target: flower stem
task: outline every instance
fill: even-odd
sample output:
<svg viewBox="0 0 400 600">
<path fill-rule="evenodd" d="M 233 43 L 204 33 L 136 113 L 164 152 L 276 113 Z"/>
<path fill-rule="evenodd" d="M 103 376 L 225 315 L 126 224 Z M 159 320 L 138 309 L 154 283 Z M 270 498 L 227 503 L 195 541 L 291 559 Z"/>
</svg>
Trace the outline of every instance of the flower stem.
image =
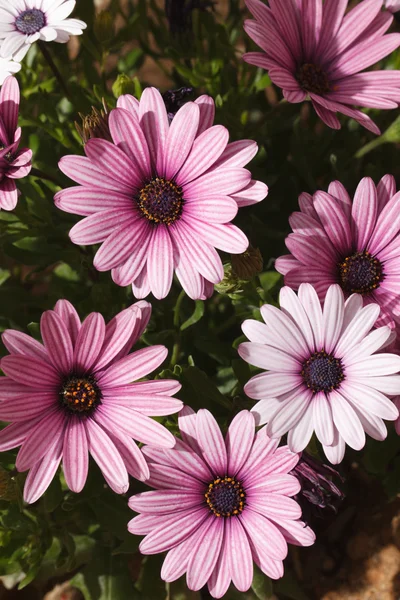
<svg viewBox="0 0 400 600">
<path fill-rule="evenodd" d="M 173 368 L 176 364 L 178 360 L 180 352 L 181 343 L 179 327 L 180 325 L 180 312 L 182 304 L 186 294 L 184 290 L 181 290 L 174 308 L 174 313 L 173 324 L 176 329 L 175 340 L 173 347 L 171 359 L 170 364 L 170 368 Z"/>
<path fill-rule="evenodd" d="M 54 62 L 52 57 L 45 44 L 42 40 L 39 40 L 38 43 L 40 49 L 44 57 L 51 69 L 59 84 L 63 90 L 67 98 L 71 101 L 71 96 L 67 86 L 58 68 Z"/>
</svg>

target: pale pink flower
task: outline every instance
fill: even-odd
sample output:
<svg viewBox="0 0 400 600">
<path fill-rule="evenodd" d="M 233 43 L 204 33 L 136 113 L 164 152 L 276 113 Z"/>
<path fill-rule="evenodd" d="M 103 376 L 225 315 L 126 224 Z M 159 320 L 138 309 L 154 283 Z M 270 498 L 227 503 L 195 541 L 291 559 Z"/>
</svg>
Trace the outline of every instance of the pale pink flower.
<svg viewBox="0 0 400 600">
<path fill-rule="evenodd" d="M 298 453 L 308 445 L 314 430 L 330 462 L 337 464 L 343 459 L 346 444 L 358 451 L 365 445 L 365 433 L 377 440 L 385 439 L 387 432 L 383 419 L 395 421 L 399 412 L 387 395 L 400 395 L 400 356 L 386 352 L 376 353 L 392 341 L 392 330 L 387 325 L 373 330 L 380 311 L 378 304 L 363 305 L 362 296 L 353 293 L 345 302 L 341 286 L 334 284 L 328 289 L 323 308 L 315 290 L 309 283 L 300 284 L 298 296 L 288 287 L 281 288 L 279 309 L 271 305 L 261 306 L 261 314 L 265 324 L 252 320 L 244 321 L 242 329 L 251 342 L 242 343 L 238 349 L 240 356 L 250 364 L 269 371 L 255 376 L 244 386 L 247 396 L 260 401 L 252 408 L 258 424 L 268 423 L 267 434 L 275 438 L 288 433 L 288 446 Z"/>
<path fill-rule="evenodd" d="M 76 4 L 75 0 L 0 0 L 0 56 L 5 57 L 12 56 L 15 61 L 22 61 L 32 44 L 39 40 L 47 42 L 54 41 L 60 43 L 65 43 L 69 40 L 71 35 L 80 35 L 87 26 L 82 20 L 67 18 L 73 10 Z"/>
<path fill-rule="evenodd" d="M 14 209 L 17 204 L 19 191 L 18 192 L 15 180 L 24 177 L 29 174 L 31 167 L 32 150 L 25 148 L 18 150 L 21 137 L 21 128 L 17 126 L 19 107 L 20 95 L 18 83 L 14 76 L 7 77 L 0 90 L 0 209 L 9 211 Z"/>
<path fill-rule="evenodd" d="M 94 266 L 101 271 L 112 270 L 113 281 L 122 287 L 131 283 L 135 297 L 145 298 L 151 291 L 158 300 L 164 298 L 171 288 L 174 271 L 187 294 L 194 300 L 212 295 L 213 284 L 220 282 L 224 275 L 222 262 L 215 248 L 234 254 L 244 253 L 248 245 L 247 237 L 231 222 L 240 207 L 260 201 L 267 195 L 267 185 L 251 179 L 251 173 L 243 167 L 257 154 L 257 144 L 249 139 L 228 144 L 229 133 L 225 127 L 213 124 L 215 107 L 212 99 L 206 95 L 181 107 L 170 124 L 162 97 L 156 88 L 146 88 L 139 102 L 129 94 L 118 98 L 118 107 L 110 112 L 109 127 L 114 143 L 101 139 L 91 139 L 84 145 L 87 157 L 65 156 L 59 163 L 60 169 L 80 185 L 58 192 L 55 197 L 56 205 L 64 211 L 87 216 L 70 230 L 70 238 L 74 243 L 82 245 L 102 243 L 94 259 Z"/>
<path fill-rule="evenodd" d="M 20 71 L 21 67 L 20 63 L 15 62 L 10 58 L 0 58 L 0 85 L 3 84 L 6 78 Z"/>
<path fill-rule="evenodd" d="M 388 55 L 400 46 L 400 33 L 385 34 L 394 18 L 388 11 L 381 11 L 383 0 L 364 0 L 347 13 L 349 0 L 269 0 L 269 7 L 259 0 L 246 0 L 247 5 L 256 20 L 245 20 L 244 29 L 263 52 L 247 52 L 243 58 L 247 62 L 267 70 L 273 83 L 282 88 L 285 99 L 293 103 L 302 102 L 309 97 L 319 117 L 331 128 L 340 129 L 341 125 L 336 113 L 342 113 L 357 120 L 361 125 L 376 134 L 381 132 L 369 116 L 354 108 L 355 106 L 389 109 L 397 108 L 400 97 L 400 71 L 384 70 L 363 71 Z"/>
<path fill-rule="evenodd" d="M 393 13 L 400 11 L 400 0 L 386 0 L 385 5 L 387 9 Z"/>
<path fill-rule="evenodd" d="M 182 440 L 177 440 L 175 448 L 170 450 L 147 447 L 143 449 L 149 464 L 150 478 L 147 483 L 156 490 L 133 495 L 129 501 L 129 506 L 140 514 L 129 521 L 128 528 L 131 533 L 146 536 L 138 548 L 144 554 L 155 554 L 168 551 L 161 570 L 161 578 L 168 582 L 174 581 L 186 573 L 188 589 L 197 590 L 207 584 L 213 598 L 221 598 L 226 592 L 231 582 L 242 592 L 248 590 L 253 581 L 253 560 L 267 576 L 277 579 L 283 576 L 283 561 L 287 554 L 287 543 L 303 546 L 314 544 L 315 534 L 300 520 L 301 508 L 291 497 L 300 491 L 299 481 L 289 473 L 297 464 L 300 456 L 293 453 L 285 446 L 278 448 L 279 439 L 272 440 L 267 436 L 265 426 L 256 433 L 254 417 L 249 411 L 242 411 L 234 418 L 224 439 L 216 420 L 208 410 L 201 409 L 197 414 L 187 406 L 179 414 L 179 426 Z"/>
<path fill-rule="evenodd" d="M 16 461 L 16 468 L 20 471 L 29 470 L 24 489 L 24 500 L 29 503 L 36 501 L 45 491 L 51 482 L 61 461 L 67 485 L 73 492 L 80 492 L 85 484 L 88 471 L 89 452 L 97 463 L 110 487 L 118 494 L 128 490 L 128 473 L 141 480 L 146 480 L 149 475 L 147 463 L 134 440 L 162 447 L 174 447 L 175 439 L 167 429 L 149 417 L 167 415 L 180 411 L 183 402 L 171 397 L 182 386 L 173 380 L 139 381 L 160 366 L 168 354 L 165 346 L 150 346 L 129 354 L 131 348 L 141 335 L 150 317 L 151 307 L 147 302 L 140 302 L 119 313 L 106 325 L 100 313 L 91 313 L 82 324 L 75 309 L 68 301 L 59 300 L 54 309 L 43 313 L 40 325 L 44 345 L 20 331 L 6 330 L 2 335 L 2 341 L 11 354 L 1 359 L 1 368 L 7 377 L 0 377 L 0 420 L 12 422 L 0 432 L 0 452 L 21 446 Z"/>
<path fill-rule="evenodd" d="M 352 200 L 343 185 L 337 181 L 331 183 L 327 193 L 318 190 L 313 196 L 304 192 L 299 198 L 300 211 L 292 214 L 289 221 L 293 231 L 286 239 L 285 243 L 291 254 L 276 259 L 275 268 L 285 276 L 285 284 L 296 290 L 302 282 L 312 283 L 322 301 L 329 286 L 334 283 L 340 284 L 347 298 L 352 293 L 361 293 L 365 303 L 378 303 L 382 310 L 375 326 L 389 324 L 393 329 L 400 320 L 400 283 L 398 279 L 400 268 L 400 193 L 396 193 L 396 183 L 393 176 L 385 175 L 376 187 L 369 177 L 362 179 Z"/>
</svg>

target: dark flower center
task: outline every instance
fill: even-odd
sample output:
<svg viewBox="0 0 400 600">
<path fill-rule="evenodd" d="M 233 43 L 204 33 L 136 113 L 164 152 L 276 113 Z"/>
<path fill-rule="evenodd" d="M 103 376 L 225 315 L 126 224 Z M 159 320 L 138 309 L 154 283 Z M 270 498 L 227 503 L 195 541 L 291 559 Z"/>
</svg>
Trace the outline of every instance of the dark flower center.
<svg viewBox="0 0 400 600">
<path fill-rule="evenodd" d="M 38 9 L 29 9 L 19 14 L 15 21 L 15 25 L 18 31 L 28 35 L 33 34 L 39 31 L 45 26 L 46 22 L 44 13 Z"/>
<path fill-rule="evenodd" d="M 380 261 L 372 256 L 367 250 L 363 252 L 359 252 L 345 258 L 343 262 L 339 264 L 339 274 L 342 287 L 347 293 L 354 293 L 367 294 L 378 288 L 384 277 L 382 265 Z"/>
<path fill-rule="evenodd" d="M 306 385 L 313 393 L 322 392 L 328 392 L 339 388 L 341 383 L 344 379 L 344 374 L 341 359 L 335 358 L 333 355 L 325 353 L 324 349 L 311 355 L 310 358 L 303 363 L 301 374 Z"/>
<path fill-rule="evenodd" d="M 156 177 L 149 182 L 146 186 L 141 189 L 136 199 L 138 207 L 145 218 L 156 224 L 163 223 L 169 226 L 176 221 L 180 219 L 182 213 L 184 201 L 182 188 L 170 181 L 163 178 Z"/>
<path fill-rule="evenodd" d="M 89 414 L 93 412 L 101 402 L 102 394 L 94 376 L 79 376 L 71 373 L 64 381 L 59 393 L 61 403 L 64 409 L 72 413 L 84 413 Z"/>
<path fill-rule="evenodd" d="M 305 63 L 297 71 L 296 77 L 302 89 L 313 93 L 321 95 L 330 91 L 329 81 L 327 75 L 322 68 L 311 63 Z"/>
<path fill-rule="evenodd" d="M 222 478 L 218 478 L 209 484 L 207 492 L 205 494 L 206 501 L 209 509 L 218 517 L 226 517 L 237 516 L 243 511 L 245 503 L 245 493 L 240 482 L 231 477 L 226 477 Z"/>
</svg>

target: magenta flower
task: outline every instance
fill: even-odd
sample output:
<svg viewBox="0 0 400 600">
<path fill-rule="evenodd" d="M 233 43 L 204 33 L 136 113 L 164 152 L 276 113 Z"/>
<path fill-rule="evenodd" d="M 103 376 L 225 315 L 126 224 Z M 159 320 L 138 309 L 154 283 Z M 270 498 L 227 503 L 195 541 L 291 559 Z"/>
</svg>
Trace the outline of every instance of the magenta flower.
<svg viewBox="0 0 400 600">
<path fill-rule="evenodd" d="M 44 346 L 20 331 L 6 330 L 1 337 L 10 354 L 1 360 L 1 368 L 7 377 L 0 377 L 0 420 L 13 422 L 0 432 L 0 452 L 21 446 L 16 461 L 16 468 L 20 471 L 29 470 L 24 489 L 24 500 L 29 503 L 36 501 L 45 491 L 51 482 L 61 461 L 67 485 L 73 492 L 80 492 L 85 484 L 88 471 L 88 453 L 97 462 L 109 486 L 118 494 L 128 490 L 128 473 L 141 480 L 146 480 L 149 475 L 147 463 L 133 439 L 158 446 L 172 448 L 176 440 L 169 431 L 149 416 L 169 415 L 180 410 L 183 402 L 170 397 L 181 388 L 180 384 L 171 380 L 143 381 L 132 383 L 148 375 L 164 361 L 168 351 L 162 346 L 153 346 L 128 354 L 132 346 L 139 338 L 150 318 L 151 306 L 146 302 L 140 302 L 119 313 L 106 325 L 100 313 L 92 313 L 81 323 L 76 310 L 68 301 L 59 300 L 53 310 L 44 312 L 41 319 L 41 332 Z"/>
<path fill-rule="evenodd" d="M 229 132 L 221 125 L 212 126 L 214 118 L 214 101 L 206 95 L 181 107 L 170 124 L 162 97 L 155 88 L 146 88 L 139 102 L 129 95 L 119 97 L 118 108 L 110 112 L 109 125 L 114 144 L 102 139 L 90 139 L 85 146 L 86 157 L 66 156 L 59 162 L 60 170 L 81 185 L 58 192 L 55 197 L 56 205 L 64 211 L 88 216 L 70 230 L 71 241 L 82 245 L 102 243 L 93 263 L 100 272 L 112 269 L 113 280 L 122 287 L 131 283 L 135 297 L 145 298 L 151 291 L 158 300 L 164 298 L 170 290 L 174 271 L 187 294 L 194 300 L 212 295 L 213 284 L 221 281 L 224 275 L 223 265 L 215 248 L 234 254 L 244 252 L 249 244 L 246 236 L 230 222 L 235 216 L 239 207 L 261 201 L 267 194 L 267 185 L 251 179 L 251 173 L 243 168 L 257 153 L 257 144 L 249 140 L 228 143 Z"/>
<path fill-rule="evenodd" d="M 20 95 L 18 83 L 14 76 L 7 77 L 0 91 L 0 209 L 9 211 L 14 209 L 18 200 L 18 191 L 14 180 L 27 176 L 31 169 L 31 163 L 32 151 L 27 148 L 18 149 L 21 137 L 21 128 L 17 126 Z"/>
<path fill-rule="evenodd" d="M 310 99 L 319 117 L 331 128 L 340 130 L 341 124 L 335 113 L 339 112 L 355 119 L 363 126 L 374 133 L 379 134 L 380 130 L 368 116 L 353 107 L 354 105 L 384 109 L 397 108 L 400 97 L 400 72 L 392 70 L 363 71 L 388 55 L 400 46 L 400 33 L 385 34 L 394 18 L 388 11 L 381 12 L 382 0 L 364 0 L 346 14 L 348 0 L 290 0 L 269 0 L 269 7 L 259 0 L 246 0 L 247 5 L 256 20 L 245 20 L 244 29 L 263 52 L 249 52 L 244 55 L 244 61 L 267 70 L 272 81 L 283 90 L 283 94 L 287 101 L 295 103 Z"/>
<path fill-rule="evenodd" d="M 182 440 L 177 440 L 174 450 L 157 449 L 146 446 L 143 450 L 149 463 L 150 477 L 147 483 L 157 490 L 136 494 L 129 499 L 129 506 L 140 514 L 129 521 L 128 528 L 131 533 L 146 536 L 138 548 L 144 554 L 155 554 L 168 551 L 161 572 L 162 579 L 168 582 L 174 581 L 185 573 L 189 589 L 198 590 L 207 583 L 212 597 L 219 598 L 225 594 L 231 582 L 241 591 L 247 591 L 253 581 L 253 560 L 267 576 L 276 579 L 283 577 L 283 561 L 287 554 L 287 542 L 301 546 L 313 545 L 315 534 L 300 520 L 301 508 L 291 497 L 300 491 L 300 484 L 293 475 L 288 474 L 298 462 L 299 456 L 290 452 L 287 446 L 278 448 L 279 440 L 270 440 L 264 427 L 255 434 L 254 416 L 248 411 L 242 411 L 234 418 L 224 439 L 217 423 L 209 411 L 201 409 L 197 414 L 187 406 L 179 414 L 179 424 Z"/>
<path fill-rule="evenodd" d="M 371 178 L 365 178 L 359 183 L 353 202 L 342 184 L 336 181 L 330 184 L 327 193 L 318 190 L 313 196 L 304 193 L 299 196 L 300 212 L 293 213 L 289 220 L 293 231 L 286 239 L 286 246 L 292 254 L 279 257 L 275 264 L 276 269 L 285 276 L 285 284 L 295 289 L 303 282 L 310 282 L 314 287 L 322 301 L 330 284 L 337 283 L 342 287 L 346 297 L 353 293 L 360 293 L 366 303 L 378 303 L 382 310 L 375 326 L 387 324 L 394 328 L 396 321 L 400 321 L 400 286 L 397 274 L 400 270 L 400 193 L 396 193 L 396 185 L 393 176 L 385 175 L 376 188 Z"/>
<path fill-rule="evenodd" d="M 242 329 L 251 342 L 242 343 L 238 349 L 240 356 L 250 364 L 269 371 L 252 377 L 244 388 L 247 396 L 260 401 L 252 408 L 258 424 L 268 423 L 267 434 L 274 438 L 288 433 L 288 445 L 292 451 L 300 452 L 308 445 L 314 430 L 330 462 L 337 464 L 343 459 L 346 444 L 358 451 L 365 445 L 365 433 L 377 440 L 384 440 L 388 432 L 382 419 L 395 420 L 398 416 L 398 409 L 386 396 L 400 394 L 400 356 L 385 352 L 375 353 L 392 341 L 392 331 L 387 325 L 371 331 L 379 315 L 379 307 L 376 303 L 364 306 L 361 295 L 352 294 L 345 303 L 341 286 L 333 285 L 328 288 L 323 310 L 315 290 L 309 283 L 300 284 L 298 296 L 288 287 L 281 288 L 279 309 L 271 305 L 261 306 L 261 314 L 266 324 L 251 320 L 244 321 Z"/>
</svg>

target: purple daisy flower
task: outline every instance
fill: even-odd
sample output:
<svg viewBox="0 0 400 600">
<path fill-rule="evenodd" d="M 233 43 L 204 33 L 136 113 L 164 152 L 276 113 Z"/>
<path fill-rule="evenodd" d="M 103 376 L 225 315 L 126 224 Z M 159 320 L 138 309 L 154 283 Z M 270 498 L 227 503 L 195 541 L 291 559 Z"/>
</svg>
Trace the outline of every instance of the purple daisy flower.
<svg viewBox="0 0 400 600">
<path fill-rule="evenodd" d="M 99 466 L 109 486 L 117 493 L 126 493 L 129 484 L 128 473 L 140 480 L 146 480 L 150 474 L 145 458 L 132 438 L 141 442 L 169 448 L 174 447 L 175 439 L 167 429 L 149 417 L 167 415 L 180 411 L 183 402 L 171 397 L 182 386 L 174 380 L 138 381 L 160 366 L 168 354 L 165 346 L 152 346 L 128 354 L 132 346 L 140 337 L 150 318 L 151 306 L 146 302 L 140 302 L 119 313 L 106 325 L 100 313 L 92 313 L 81 323 L 75 308 L 67 301 L 60 299 L 53 310 L 44 312 L 40 322 L 43 345 L 22 332 L 7 329 L 2 335 L 2 341 L 11 354 L 1 359 L 1 368 L 7 377 L 0 377 L 0 420 L 12 422 L 0 432 L 0 452 L 21 446 L 16 461 L 16 468 L 20 471 L 29 470 L 24 489 L 24 500 L 29 503 L 36 501 L 45 491 L 51 482 L 61 461 L 67 485 L 73 492 L 81 492 L 87 479 L 89 452 Z"/>
<path fill-rule="evenodd" d="M 335 113 L 339 112 L 355 119 L 363 126 L 378 135 L 381 131 L 368 116 L 353 107 L 354 105 L 383 109 L 397 108 L 400 97 L 400 72 L 392 70 L 363 71 L 388 55 L 400 46 L 400 33 L 385 34 L 394 18 L 388 11 L 381 12 L 382 0 L 364 0 L 346 14 L 349 0 L 269 0 L 269 7 L 259 0 L 246 0 L 247 5 L 256 20 L 245 20 L 244 30 L 264 52 L 247 52 L 243 57 L 246 62 L 267 70 L 272 81 L 281 88 L 287 101 L 295 103 L 310 99 L 319 117 L 331 128 L 340 130 L 341 124 Z"/>
<path fill-rule="evenodd" d="M 309 283 L 300 284 L 298 296 L 288 287 L 283 287 L 280 293 L 280 309 L 270 305 L 261 306 L 261 314 L 266 324 L 253 320 L 246 320 L 241 327 L 250 341 L 241 344 L 237 351 L 246 362 L 269 371 L 252 377 L 244 388 L 248 396 L 259 401 L 252 410 L 258 424 L 268 423 L 267 434 L 274 438 L 288 433 L 288 444 L 292 451 L 300 452 L 307 446 L 314 431 L 331 463 L 338 464 L 343 458 L 346 444 L 358 451 L 365 445 L 365 432 L 378 441 L 385 439 L 387 432 L 383 419 L 395 421 L 398 416 L 398 409 L 387 396 L 400 394 L 400 356 L 385 352 L 376 353 L 392 341 L 392 331 L 387 325 L 371 331 L 375 324 L 380 310 L 377 304 L 364 305 L 360 294 L 352 294 L 345 303 L 340 285 L 332 285 L 328 289 L 323 308 L 315 290 Z"/>
<path fill-rule="evenodd" d="M 400 319 L 400 284 L 398 278 L 400 267 L 400 193 L 396 193 L 396 185 L 393 176 L 385 175 L 376 188 L 371 178 L 364 178 L 358 186 L 352 201 L 344 186 L 338 181 L 331 183 L 327 193 L 318 190 L 313 196 L 304 193 L 299 196 L 300 211 L 292 214 L 289 221 L 293 231 L 286 239 L 285 243 L 291 254 L 276 259 L 275 268 L 285 276 L 285 284 L 296 290 L 302 282 L 312 283 L 322 301 L 330 284 L 338 283 L 342 288 L 346 297 L 353 293 L 360 293 L 366 303 L 377 303 L 382 308 L 376 326 L 388 324 L 393 328 Z"/>
<path fill-rule="evenodd" d="M 228 130 L 220 125 L 212 126 L 215 108 L 212 98 L 204 96 L 181 107 L 170 124 L 161 94 L 154 88 L 146 88 L 139 102 L 129 94 L 118 98 L 118 107 L 110 112 L 109 125 L 114 144 L 102 139 L 90 139 L 85 146 L 86 157 L 66 156 L 59 163 L 60 169 L 81 186 L 61 190 L 55 197 L 55 204 L 64 211 L 87 216 L 70 230 L 70 238 L 74 243 L 83 245 L 102 243 L 94 259 L 94 265 L 100 272 L 111 269 L 114 282 L 123 287 L 131 283 L 135 297 L 144 298 L 151 292 L 160 300 L 167 295 L 171 287 L 174 271 L 187 294 L 194 300 L 212 295 L 213 284 L 220 282 L 224 275 L 222 262 L 215 248 L 234 254 L 245 252 L 249 242 L 241 230 L 230 223 L 239 208 L 261 201 L 269 191 L 265 184 L 252 180 L 250 172 L 243 168 L 257 153 L 257 144 L 249 139 L 228 144 Z"/>
<path fill-rule="evenodd" d="M 130 533 L 146 536 L 138 548 L 144 554 L 155 554 L 168 551 L 161 572 L 162 579 L 168 582 L 174 581 L 186 573 L 188 589 L 197 590 L 207 584 L 213 598 L 223 597 L 232 581 L 239 591 L 248 591 L 253 577 L 253 560 L 270 578 L 277 579 L 283 576 L 283 561 L 287 554 L 287 542 L 301 546 L 313 545 L 315 538 L 313 531 L 300 520 L 301 508 L 291 497 L 300 491 L 299 481 L 289 473 L 297 464 L 299 456 L 291 452 L 287 446 L 278 448 L 279 439 L 272 440 L 267 436 L 265 427 L 255 433 L 255 417 L 248 411 L 242 411 L 234 418 L 224 439 L 216 421 L 209 411 L 202 409 L 196 413 L 187 406 L 179 414 L 179 426 L 182 440 L 177 440 L 174 450 L 156 449 L 148 446 L 143 449 L 149 464 L 150 477 L 147 483 L 157 489 L 132 496 L 128 505 L 139 514 L 128 523 Z"/>
<path fill-rule="evenodd" d="M 0 91 L 0 209 L 9 211 L 14 209 L 17 204 L 18 198 L 18 191 L 14 180 L 24 177 L 29 174 L 31 167 L 32 150 L 26 148 L 18 149 L 21 138 L 21 128 L 17 126 L 18 118 L 20 95 L 18 83 L 14 77 L 11 76 L 6 78 L 4 83 Z"/>
</svg>

